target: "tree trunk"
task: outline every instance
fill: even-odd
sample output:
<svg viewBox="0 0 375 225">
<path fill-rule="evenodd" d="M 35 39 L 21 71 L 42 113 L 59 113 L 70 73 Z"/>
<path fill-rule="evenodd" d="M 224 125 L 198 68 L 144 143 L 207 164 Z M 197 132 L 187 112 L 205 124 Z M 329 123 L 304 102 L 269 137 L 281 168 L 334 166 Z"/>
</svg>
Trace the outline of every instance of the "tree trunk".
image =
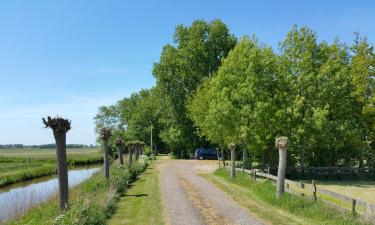
<svg viewBox="0 0 375 225">
<path fill-rule="evenodd" d="M 56 148 L 57 155 L 58 177 L 59 192 L 60 202 L 60 208 L 61 212 L 67 207 L 68 203 L 69 196 L 68 175 L 67 165 L 66 148 L 66 133 L 58 133 L 60 134 L 55 134 Z"/>
<path fill-rule="evenodd" d="M 232 145 L 230 149 L 231 153 L 231 166 L 232 164 L 231 171 L 231 178 L 235 178 L 236 174 L 235 173 L 235 168 L 236 170 L 235 165 L 235 147 L 233 144 L 233 147 Z"/>
<path fill-rule="evenodd" d="M 244 149 L 243 152 L 243 169 L 247 169 L 248 167 L 248 163 L 249 159 L 248 158 L 248 154 L 247 150 Z"/>
<path fill-rule="evenodd" d="M 104 154 L 104 166 L 105 178 L 108 179 L 109 179 L 109 151 L 108 140 L 103 140 Z"/>
<path fill-rule="evenodd" d="M 123 165 L 123 146 L 117 146 L 117 148 L 119 156 L 120 165 Z"/>
<path fill-rule="evenodd" d="M 135 152 L 136 150 L 135 155 L 135 160 L 138 160 L 139 156 L 139 151 L 140 151 L 139 147 L 135 147 Z"/>
<path fill-rule="evenodd" d="M 285 174 L 286 168 L 286 163 L 287 149 L 279 148 L 279 163 L 278 170 L 277 185 L 276 198 L 278 198 L 283 194 L 285 190 L 284 189 Z"/>
<path fill-rule="evenodd" d="M 133 167 L 132 166 L 132 161 L 133 147 L 131 146 L 128 147 L 129 153 L 129 168 Z"/>
<path fill-rule="evenodd" d="M 301 151 L 301 162 L 300 160 L 301 168 L 301 177 L 305 176 L 304 175 L 304 171 L 305 167 L 304 168 L 305 162 L 305 150 L 304 146 L 300 147 L 302 148 Z"/>
<path fill-rule="evenodd" d="M 225 161 L 224 150 L 222 150 L 222 160 L 224 169 L 226 169 Z"/>
<path fill-rule="evenodd" d="M 220 160 L 219 151 L 217 148 L 216 150 L 218 162 L 218 168 L 220 171 Z"/>
</svg>

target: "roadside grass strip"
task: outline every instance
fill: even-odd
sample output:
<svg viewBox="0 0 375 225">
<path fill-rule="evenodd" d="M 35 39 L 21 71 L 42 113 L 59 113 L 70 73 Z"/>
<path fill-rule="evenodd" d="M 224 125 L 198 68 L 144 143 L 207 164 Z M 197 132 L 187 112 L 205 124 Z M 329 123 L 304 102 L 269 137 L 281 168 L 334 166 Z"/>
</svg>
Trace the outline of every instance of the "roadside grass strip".
<svg viewBox="0 0 375 225">
<path fill-rule="evenodd" d="M 218 170 L 211 174 L 201 174 L 220 188 L 242 206 L 246 208 L 253 214 L 268 224 L 283 224 L 287 225 L 294 224 L 312 224 L 347 225 L 355 225 L 364 224 L 359 221 L 359 219 L 350 215 L 344 214 L 335 209 L 326 205 L 322 201 L 315 202 L 307 198 L 296 196 L 286 193 L 279 199 L 276 199 L 275 194 L 276 188 L 270 182 L 254 182 L 249 175 L 239 171 L 237 171 L 237 177 L 235 179 L 231 179 L 227 171 L 223 170 Z"/>
<path fill-rule="evenodd" d="M 126 192 L 124 196 L 120 198 L 116 212 L 113 216 L 109 219 L 108 224 L 112 225 L 133 224 L 144 224 L 161 225 L 166 224 L 163 217 L 163 210 L 161 204 L 161 197 L 159 181 L 159 174 L 156 163 L 154 163 L 147 168 L 147 169 L 129 188 Z"/>
</svg>

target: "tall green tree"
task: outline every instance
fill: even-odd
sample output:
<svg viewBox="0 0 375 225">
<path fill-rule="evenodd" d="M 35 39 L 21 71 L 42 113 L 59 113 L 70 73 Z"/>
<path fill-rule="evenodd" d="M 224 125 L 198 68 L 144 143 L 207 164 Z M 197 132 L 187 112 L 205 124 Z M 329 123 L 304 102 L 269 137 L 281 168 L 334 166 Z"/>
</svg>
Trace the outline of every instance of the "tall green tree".
<svg viewBox="0 0 375 225">
<path fill-rule="evenodd" d="M 357 33 L 354 44 L 351 48 L 352 54 L 352 60 L 350 74 L 351 72 L 352 83 L 354 87 L 353 95 L 356 101 L 356 116 L 358 119 L 358 126 L 361 131 L 361 138 L 363 151 L 359 161 L 362 167 L 365 157 L 368 163 L 375 166 L 375 88 L 375 55 L 373 46 L 368 42 L 366 38 L 362 37 Z"/>
<path fill-rule="evenodd" d="M 173 140 L 179 140 L 179 148 L 193 148 L 199 145 L 200 140 L 195 134 L 195 130 L 192 122 L 187 116 L 186 105 L 188 98 L 194 94 L 197 88 L 205 78 L 209 77 L 216 72 L 222 61 L 234 46 L 236 42 L 236 38 L 230 34 L 226 25 L 219 20 L 215 20 L 209 23 L 202 20 L 195 20 L 189 28 L 182 25 L 177 26 L 174 36 L 174 45 L 169 44 L 164 47 L 159 62 L 154 64 L 153 73 L 157 81 L 157 86 L 161 88 L 166 100 L 169 101 L 171 120 L 164 124 L 165 126 L 162 137 L 165 142 L 171 146 L 176 146 Z"/>
<path fill-rule="evenodd" d="M 273 101 L 273 96 L 275 85 L 275 74 L 277 70 L 277 58 L 270 48 L 260 46 L 254 38 L 254 41 L 245 36 L 229 54 L 219 69 L 217 74 L 207 81 L 198 90 L 190 102 L 188 107 L 191 119 L 195 122 L 199 129 L 200 134 L 204 135 L 211 141 L 224 147 L 230 143 L 234 143 L 242 147 L 246 150 L 250 149 L 254 150 L 264 151 L 272 140 L 272 133 L 275 109 Z"/>
<path fill-rule="evenodd" d="M 317 78 L 319 69 L 321 64 L 316 34 L 310 29 L 306 27 L 299 28 L 296 25 L 287 35 L 286 39 L 281 43 L 280 72 L 284 78 L 288 81 L 289 88 L 288 96 L 283 103 L 289 106 L 288 110 L 292 113 L 289 126 L 285 129 L 290 132 L 284 136 L 291 137 L 291 145 L 290 152 L 298 157 L 300 165 L 304 168 L 305 160 L 305 156 L 310 149 L 310 140 L 314 137 L 313 128 L 313 110 L 312 106 L 317 98 L 318 90 L 317 92 L 318 83 Z"/>
</svg>

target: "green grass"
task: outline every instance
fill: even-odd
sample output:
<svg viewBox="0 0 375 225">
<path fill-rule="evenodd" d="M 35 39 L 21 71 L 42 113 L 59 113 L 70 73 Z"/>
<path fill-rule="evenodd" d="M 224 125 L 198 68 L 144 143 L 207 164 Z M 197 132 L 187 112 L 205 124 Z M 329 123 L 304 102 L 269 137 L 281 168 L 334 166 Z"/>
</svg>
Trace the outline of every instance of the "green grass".
<svg viewBox="0 0 375 225">
<path fill-rule="evenodd" d="M 24 163 L 31 162 L 49 162 L 53 163 L 56 162 L 56 149 L 13 149 L 11 150 L 0 150 L 0 162 L 26 162 Z M 98 148 L 80 148 L 78 149 L 67 149 L 67 157 L 70 164 L 89 162 L 96 159 L 101 158 L 101 154 Z"/>
<path fill-rule="evenodd" d="M 318 190 L 317 197 L 335 204 L 341 207 L 346 209 L 351 210 L 352 207 L 351 202 L 344 201 L 330 196 L 319 193 L 319 188 L 322 188 L 328 190 L 348 196 L 357 199 L 365 201 L 371 203 L 375 203 L 375 197 L 373 194 L 375 190 L 375 181 L 363 180 L 333 181 L 327 181 L 321 180 L 316 182 Z M 308 181 L 304 181 L 306 187 L 303 189 L 294 185 L 290 185 L 290 188 L 295 192 L 299 193 L 303 193 L 307 196 L 312 196 L 312 185 Z M 357 205 L 356 207 L 356 211 L 365 214 L 367 209 L 363 206 Z"/>
<path fill-rule="evenodd" d="M 116 212 L 113 216 L 108 222 L 109 225 L 136 224 L 147 224 L 160 225 L 164 224 L 160 193 L 159 176 L 157 169 L 154 163 L 153 165 L 148 167 L 148 168 L 139 178 L 127 191 L 124 197 L 121 198 Z"/>
<path fill-rule="evenodd" d="M 224 169 L 211 174 L 204 175 L 212 182 L 228 194 L 241 205 L 266 222 L 272 224 L 318 224 L 341 225 L 361 224 L 358 219 L 353 217 L 350 215 L 343 214 L 319 201 L 315 202 L 307 198 L 296 196 L 286 193 L 280 199 L 276 199 L 275 194 L 275 186 L 268 182 L 255 182 L 251 180 L 249 176 L 241 172 L 237 172 L 237 178 L 232 180 Z"/>
<path fill-rule="evenodd" d="M 372 203 L 375 203 L 375 181 L 362 181 L 355 180 L 351 181 L 318 181 L 317 183 L 318 187 L 320 186 L 325 189 L 340 193 L 348 196 Z"/>
<path fill-rule="evenodd" d="M 131 170 L 113 163 L 110 168 L 110 179 L 108 182 L 103 176 L 103 172 L 98 173 L 89 179 L 69 191 L 70 200 L 69 201 L 69 207 L 63 214 L 59 215 L 58 202 L 57 196 L 47 202 L 43 203 L 28 211 L 28 213 L 16 221 L 9 222 L 8 225 L 19 225 L 24 224 L 33 225 L 46 224 L 65 225 L 69 224 L 92 225 L 104 225 L 109 217 L 116 211 L 118 201 L 125 192 L 127 187 L 127 182 L 131 182 L 135 180 L 137 176 L 145 170 L 148 164 L 148 163 L 145 157 L 137 162 Z"/>
<path fill-rule="evenodd" d="M 48 175 L 55 174 L 56 172 L 56 151 L 53 149 L 15 149 L 11 150 L 0 150 L 0 187 L 6 185 L 25 180 Z M 102 155 L 98 149 L 93 149 L 68 149 L 67 152 L 68 163 L 70 166 L 97 163 L 102 161 Z"/>
</svg>

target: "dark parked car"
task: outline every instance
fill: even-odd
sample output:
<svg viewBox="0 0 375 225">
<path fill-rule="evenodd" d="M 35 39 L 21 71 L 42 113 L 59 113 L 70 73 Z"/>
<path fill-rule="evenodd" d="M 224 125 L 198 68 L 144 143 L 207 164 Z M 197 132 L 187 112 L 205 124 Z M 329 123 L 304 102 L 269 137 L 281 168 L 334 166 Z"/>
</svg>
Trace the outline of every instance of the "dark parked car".
<svg viewBox="0 0 375 225">
<path fill-rule="evenodd" d="M 205 159 L 217 159 L 217 153 L 216 149 L 214 149 L 200 148 L 196 150 L 195 154 L 195 158 L 198 159 L 202 160 Z"/>
</svg>

